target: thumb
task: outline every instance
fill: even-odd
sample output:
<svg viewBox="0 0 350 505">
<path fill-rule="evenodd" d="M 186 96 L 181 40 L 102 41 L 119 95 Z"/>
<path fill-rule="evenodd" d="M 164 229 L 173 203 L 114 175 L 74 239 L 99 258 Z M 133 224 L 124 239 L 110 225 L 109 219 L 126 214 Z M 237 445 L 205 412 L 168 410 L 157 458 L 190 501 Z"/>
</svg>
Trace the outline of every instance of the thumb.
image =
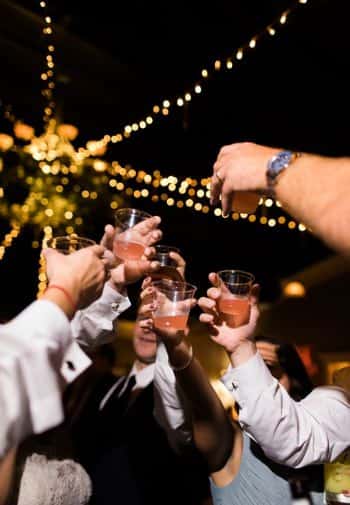
<svg viewBox="0 0 350 505">
<path fill-rule="evenodd" d="M 219 288 L 221 284 L 221 281 L 217 273 L 216 273 L 213 272 L 208 275 L 209 280 L 213 286 Z"/>
<path fill-rule="evenodd" d="M 251 305 L 257 305 L 259 300 L 260 290 L 260 285 L 258 284 L 254 284 L 252 288 L 250 301 Z"/>
</svg>

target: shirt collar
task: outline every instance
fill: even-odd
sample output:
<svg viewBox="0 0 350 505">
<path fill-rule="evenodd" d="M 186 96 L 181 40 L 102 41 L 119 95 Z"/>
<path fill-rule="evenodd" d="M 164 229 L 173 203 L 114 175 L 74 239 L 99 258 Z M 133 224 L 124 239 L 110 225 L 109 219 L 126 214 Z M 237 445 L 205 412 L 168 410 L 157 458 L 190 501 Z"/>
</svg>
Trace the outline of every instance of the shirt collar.
<svg viewBox="0 0 350 505">
<path fill-rule="evenodd" d="M 134 363 L 132 368 L 128 376 L 128 380 L 131 376 L 135 376 L 136 383 L 134 388 L 136 389 L 141 388 L 145 388 L 152 382 L 154 378 L 155 364 L 153 363 L 147 366 L 141 370 L 137 370 L 135 363 Z"/>
</svg>

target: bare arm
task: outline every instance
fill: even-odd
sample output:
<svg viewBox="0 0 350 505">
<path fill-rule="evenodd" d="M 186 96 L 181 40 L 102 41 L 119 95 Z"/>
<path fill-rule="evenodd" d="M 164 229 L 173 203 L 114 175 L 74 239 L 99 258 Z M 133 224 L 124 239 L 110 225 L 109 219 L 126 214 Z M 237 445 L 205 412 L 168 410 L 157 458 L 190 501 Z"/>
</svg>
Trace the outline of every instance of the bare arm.
<svg viewBox="0 0 350 505">
<path fill-rule="evenodd" d="M 309 155 L 304 155 L 298 159 L 282 174 L 276 188 L 276 195 L 288 212 L 298 220 L 306 224 L 318 237 L 322 239 L 331 247 L 343 254 L 350 255 L 350 201 L 349 197 L 350 187 L 350 158 L 339 158 L 335 159 Z"/>
<path fill-rule="evenodd" d="M 290 214 L 310 228 L 313 232 L 330 246 L 345 255 L 350 255 L 350 236 L 349 232 L 350 218 L 350 200 L 348 196 L 350 189 L 350 158 L 331 158 L 309 154 L 303 154 L 278 176 L 278 180 L 275 187 L 276 197 Z M 214 165 L 214 171 L 212 181 L 212 202 L 217 203 L 221 195 L 223 212 L 227 214 L 231 211 L 235 191 L 253 191 L 266 192 L 267 188 L 266 170 L 268 161 L 281 150 L 257 145 L 252 143 L 237 143 L 222 148 Z"/>
<path fill-rule="evenodd" d="M 193 438 L 196 447 L 206 460 L 210 472 L 215 472 L 221 469 L 226 463 L 231 454 L 233 442 L 233 430 L 232 425 L 222 405 L 215 392 L 211 386 L 200 364 L 195 358 L 191 358 L 188 345 L 182 340 L 175 345 L 171 342 L 167 341 L 165 343 L 168 353 L 170 362 L 175 368 L 181 368 L 190 361 L 189 365 L 181 370 L 175 372 L 177 382 L 181 389 L 191 409 L 190 413 L 191 417 L 190 422 L 192 426 Z"/>
</svg>

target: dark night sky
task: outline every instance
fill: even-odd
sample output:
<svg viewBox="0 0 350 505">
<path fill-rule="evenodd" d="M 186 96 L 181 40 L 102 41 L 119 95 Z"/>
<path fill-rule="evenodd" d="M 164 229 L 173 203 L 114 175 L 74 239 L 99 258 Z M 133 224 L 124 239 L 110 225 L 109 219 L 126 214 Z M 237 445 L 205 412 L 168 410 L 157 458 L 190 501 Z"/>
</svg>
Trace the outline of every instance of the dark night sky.
<svg viewBox="0 0 350 505">
<path fill-rule="evenodd" d="M 259 47 L 240 62 L 235 71 L 220 73 L 208 83 L 206 92 L 185 110 L 179 109 L 157 125 L 110 149 L 107 156 L 120 162 L 151 170 L 158 169 L 165 174 L 205 177 L 210 174 L 213 161 L 222 145 L 243 140 L 333 155 L 350 154 L 349 129 L 349 52 L 348 23 L 350 7 L 346 0 L 310 0 L 306 6 L 299 6 L 277 38 L 264 38 Z M 55 37 L 58 83 L 56 97 L 63 120 L 77 125 L 80 130 L 80 142 L 116 131 L 123 125 L 145 115 L 159 100 L 181 94 L 198 76 L 201 69 L 220 56 L 229 56 L 235 48 L 246 42 L 293 2 L 266 0 L 219 0 L 206 6 L 201 2 L 112 2 L 101 0 L 97 3 L 58 1 L 49 2 L 53 19 L 59 25 Z M 175 209 L 143 200 L 142 208 L 163 217 L 164 240 L 181 248 L 189 264 L 188 279 L 199 285 L 201 294 L 207 286 L 206 275 L 209 270 L 237 267 L 253 271 L 263 287 L 262 298 L 272 299 L 278 295 L 278 279 L 328 255 L 329 251 L 308 233 L 289 231 L 281 227 L 271 229 L 258 225 L 215 218 L 186 209 Z M 39 74 L 45 53 L 38 33 L 37 22 L 27 11 L 40 14 L 36 2 L 23 0 L 17 3 L 27 10 L 8 10 L 16 3 L 0 0 L 0 54 L 2 58 L 2 76 L 0 84 L 0 99 L 13 104 L 16 114 L 34 125 L 40 125 L 41 107 Z M 24 234 L 0 264 L 0 272 L 6 286 L 15 279 L 18 292 L 12 295 L 3 289 L 2 312 L 14 313 L 34 297 L 36 285 L 36 258 L 30 247 L 29 234 Z M 99 216 L 91 215 L 89 229 L 94 238 L 98 237 L 103 225 Z M 131 201 L 131 205 L 140 206 L 140 201 Z"/>
</svg>

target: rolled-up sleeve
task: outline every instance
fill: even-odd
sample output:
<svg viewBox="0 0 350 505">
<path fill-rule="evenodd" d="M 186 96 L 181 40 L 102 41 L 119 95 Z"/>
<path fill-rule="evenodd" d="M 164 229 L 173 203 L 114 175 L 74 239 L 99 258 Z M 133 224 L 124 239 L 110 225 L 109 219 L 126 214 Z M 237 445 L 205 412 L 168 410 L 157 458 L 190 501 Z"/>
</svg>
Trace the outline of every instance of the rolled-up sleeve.
<svg viewBox="0 0 350 505">
<path fill-rule="evenodd" d="M 349 446 L 350 420 L 350 408 L 349 399 L 345 391 L 331 386 L 317 388 L 303 400 L 299 402 L 294 401 L 287 392 L 270 373 L 259 353 L 238 368 L 232 368 L 225 376 L 223 380 L 226 386 L 231 392 L 235 400 L 240 405 L 239 421 L 243 429 L 253 437 L 264 451 L 267 456 L 280 463 L 297 468 L 312 464 L 322 463 L 333 460 Z"/>
<path fill-rule="evenodd" d="M 86 308 L 77 312 L 74 318 L 71 322 L 72 333 L 75 340 L 83 347 L 92 349 L 97 346 L 112 341 L 114 334 L 114 323 L 121 314 L 131 306 L 130 301 L 128 297 L 120 293 L 106 282 L 101 297 Z"/>
<path fill-rule="evenodd" d="M 10 448 L 16 445 L 28 435 L 32 433 L 40 433 L 60 423 L 63 419 L 63 411 L 61 398 L 62 388 L 62 380 L 60 372 L 65 355 L 71 344 L 72 340 L 69 321 L 61 310 L 52 302 L 43 300 L 34 302 L 11 322 L 0 327 L 0 410 L 1 414 L 0 437 L 0 457 L 3 457 Z"/>
</svg>

